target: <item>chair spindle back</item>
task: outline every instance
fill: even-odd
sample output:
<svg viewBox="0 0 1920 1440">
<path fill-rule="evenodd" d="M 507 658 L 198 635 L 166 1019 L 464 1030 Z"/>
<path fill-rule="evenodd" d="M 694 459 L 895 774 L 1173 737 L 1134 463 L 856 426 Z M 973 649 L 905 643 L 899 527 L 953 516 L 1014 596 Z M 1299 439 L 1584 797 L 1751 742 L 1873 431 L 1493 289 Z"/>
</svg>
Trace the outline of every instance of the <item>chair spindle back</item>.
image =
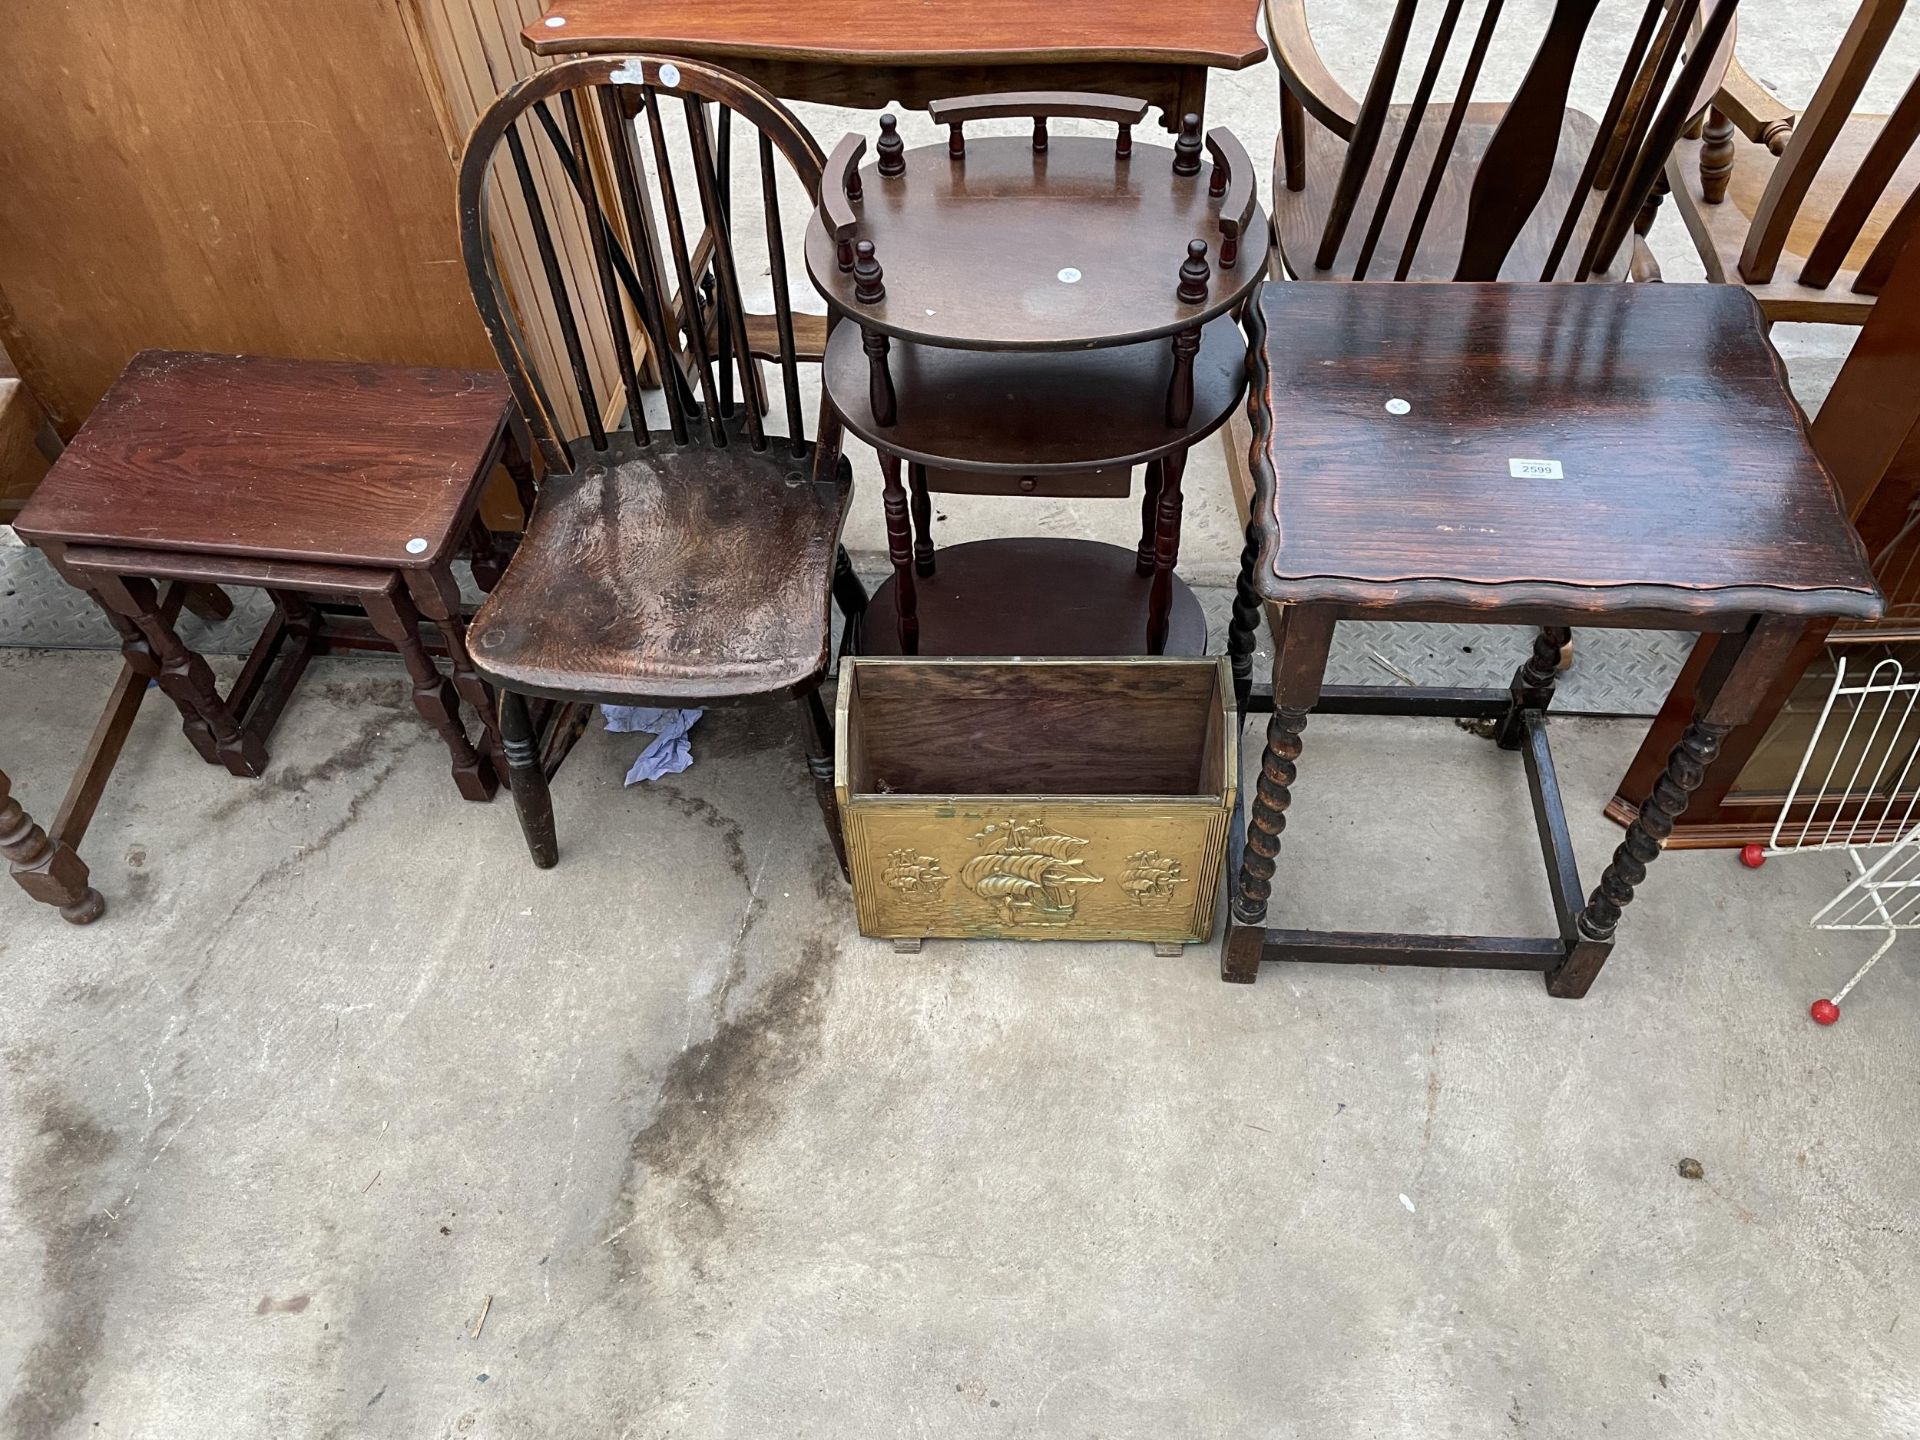
<svg viewBox="0 0 1920 1440">
<path fill-rule="evenodd" d="M 792 453 L 805 454 L 796 342 L 779 197 L 782 171 L 796 178 L 809 206 L 817 198 L 824 157 L 810 134 L 777 99 L 742 77 L 692 60 L 629 56 L 577 59 L 534 74 L 501 95 L 478 120 L 463 156 L 459 185 L 463 252 L 476 305 L 549 471 L 571 471 L 580 445 L 601 453 L 620 443 L 645 447 L 665 438 L 649 430 L 642 402 L 643 362 L 650 359 L 660 379 L 671 443 L 725 446 L 740 438 L 759 451 L 780 440 L 767 431 L 769 401 L 759 382 L 758 358 L 777 361 Z M 756 338 L 743 297 L 735 228 L 744 208 L 734 203 L 732 139 L 736 115 L 757 141 L 757 163 L 747 177 L 764 221 L 773 303 L 773 335 Z M 511 199 L 524 206 L 561 344 L 536 346 L 522 318 L 536 297 L 513 295 L 499 277 L 490 207 Z M 549 192 L 578 210 L 558 224 L 535 181 L 539 169 L 559 172 Z M 586 254 L 568 249 L 565 238 L 585 232 Z"/>
<path fill-rule="evenodd" d="M 1797 118 L 1751 223 L 1740 261 L 1740 275 L 1752 285 L 1771 282 L 1790 234 L 1819 171 L 1845 127 L 1905 7 L 1905 0 L 1863 0 L 1806 110 Z M 1920 77 L 1916 76 L 1882 126 L 1819 232 L 1797 278 L 1801 285 L 1822 289 L 1833 282 L 1920 134 Z M 1908 196 L 1859 269 L 1853 291 L 1877 295 L 1883 287 L 1903 246 L 1920 224 L 1920 186 Z"/>
<path fill-rule="evenodd" d="M 1627 53 L 1539 279 L 1584 278 L 1610 269 L 1680 132 L 1707 103 L 1706 88 L 1740 0 L 1645 0 Z M 1456 280 L 1494 280 L 1551 187 L 1576 67 L 1600 0 L 1557 0 L 1528 68 L 1482 155 L 1472 178 Z M 1315 258 L 1317 269 L 1333 267 L 1366 190 L 1407 54 L 1421 0 L 1396 0 L 1383 46 L 1358 112 Z M 1446 0 L 1400 134 L 1383 172 L 1359 251 L 1354 278 L 1366 279 L 1409 168 L 1410 157 L 1464 18 L 1465 0 Z M 1394 264 L 1395 279 L 1407 278 L 1502 15 L 1502 0 L 1484 0 L 1440 132 Z M 1573 248 L 1585 220 L 1585 241 Z"/>
</svg>

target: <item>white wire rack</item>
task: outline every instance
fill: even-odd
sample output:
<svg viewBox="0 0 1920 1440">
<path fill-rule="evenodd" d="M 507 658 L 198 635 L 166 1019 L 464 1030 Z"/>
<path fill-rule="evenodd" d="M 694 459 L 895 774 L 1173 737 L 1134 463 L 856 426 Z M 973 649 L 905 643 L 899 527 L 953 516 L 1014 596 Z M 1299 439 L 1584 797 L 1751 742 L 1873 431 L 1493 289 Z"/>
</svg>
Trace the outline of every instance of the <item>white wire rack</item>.
<svg viewBox="0 0 1920 1440">
<path fill-rule="evenodd" d="M 1835 995 L 1815 1002 L 1811 1014 L 1824 1025 L 1838 1019 L 1840 1002 L 1892 947 L 1901 931 L 1920 928 L 1920 775 L 1915 774 L 1920 745 L 1915 706 L 1920 705 L 1920 678 L 1910 678 L 1899 658 L 1875 659 L 1862 678 L 1850 678 L 1846 654 L 1836 653 L 1834 680 L 1770 837 L 1768 854 L 1845 848 L 1854 862 L 1856 877 L 1811 919 L 1814 929 L 1883 933 L 1884 941 Z"/>
<path fill-rule="evenodd" d="M 1888 657 L 1873 662 L 1864 679 L 1849 679 L 1848 659 L 1842 652 L 1836 656 L 1836 675 L 1770 837 L 1768 853 L 1868 846 L 1898 842 L 1920 817 L 1920 775 L 1916 774 L 1916 757 L 1920 757 L 1920 678 L 1909 678 L 1900 659 Z"/>
</svg>

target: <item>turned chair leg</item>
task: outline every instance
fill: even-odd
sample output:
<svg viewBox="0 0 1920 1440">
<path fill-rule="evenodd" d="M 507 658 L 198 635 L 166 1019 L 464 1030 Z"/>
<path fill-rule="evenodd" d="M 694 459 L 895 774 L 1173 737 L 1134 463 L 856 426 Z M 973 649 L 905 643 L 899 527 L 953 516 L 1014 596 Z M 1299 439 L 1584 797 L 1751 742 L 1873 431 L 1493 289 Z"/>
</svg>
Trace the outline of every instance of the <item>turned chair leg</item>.
<svg viewBox="0 0 1920 1440">
<path fill-rule="evenodd" d="M 832 585 L 834 601 L 849 620 L 865 613 L 869 598 L 867 590 L 857 574 L 847 551 L 843 545 L 838 547 Z"/>
<path fill-rule="evenodd" d="M 901 458 L 883 450 L 879 455 L 883 478 L 883 502 L 887 525 L 889 556 L 894 572 L 894 588 L 898 646 L 903 655 L 918 654 L 919 627 L 907 497 L 901 482 Z"/>
<path fill-rule="evenodd" d="M 867 590 L 855 571 L 844 545 L 838 547 L 832 582 L 833 597 L 843 616 L 841 643 L 842 654 L 857 654 L 861 647 L 861 634 L 869 599 Z"/>
<path fill-rule="evenodd" d="M 1136 573 L 1143 578 L 1153 574 L 1155 560 L 1158 505 L 1163 479 L 1162 462 L 1157 459 L 1149 462 L 1145 468 L 1141 518 L 1141 534 L 1136 553 Z"/>
<path fill-rule="evenodd" d="M 1239 867 L 1230 896 L 1231 921 L 1222 957 L 1222 979 L 1237 983 L 1253 983 L 1264 945 L 1267 910 L 1302 744 L 1302 735 L 1309 713 L 1318 698 L 1335 623 L 1331 611 L 1294 605 L 1287 608 L 1281 631 L 1275 638 L 1273 681 L 1275 708 L 1269 722 Z"/>
<path fill-rule="evenodd" d="M 230 773 L 247 779 L 264 773 L 268 757 L 260 738 L 245 729 L 219 694 L 208 662 L 181 641 L 163 613 L 153 582 L 143 578 L 105 575 L 96 578 L 96 591 L 110 607 L 132 622 L 147 642 L 159 664 L 157 683 L 185 714 L 191 713 L 211 731 L 215 752 Z"/>
<path fill-rule="evenodd" d="M 1147 645 L 1149 654 L 1160 655 L 1164 653 L 1170 629 L 1174 571 L 1177 563 L 1183 502 L 1181 484 L 1186 458 L 1186 451 L 1175 451 L 1161 461 L 1161 482 L 1156 511 L 1154 560 L 1149 598 Z"/>
<path fill-rule="evenodd" d="M 923 578 L 935 575 L 935 549 L 931 535 L 932 509 L 925 468 L 922 464 L 909 465 L 909 481 L 911 493 L 911 514 L 914 530 L 914 560 L 916 573 Z"/>
<path fill-rule="evenodd" d="M 413 682 L 412 699 L 417 711 L 441 736 L 451 756 L 453 777 L 460 794 L 469 801 L 491 800 L 499 783 L 489 759 L 474 751 L 461 718 L 459 697 L 451 681 L 440 671 L 420 641 L 418 612 L 403 593 L 366 598 L 363 606 L 375 630 L 391 643 L 401 658 Z"/>
<path fill-rule="evenodd" d="M 545 869 L 557 865 L 558 849 L 550 792 L 542 759 L 538 732 L 532 722 L 524 696 L 503 688 L 499 692 L 499 729 L 505 753 L 510 787 L 518 819 L 535 866 Z"/>
<path fill-rule="evenodd" d="M 1510 701 L 1508 709 L 1497 724 L 1493 737 L 1502 749 L 1519 750 L 1525 742 L 1525 729 L 1521 714 L 1527 710 L 1545 711 L 1550 705 L 1554 692 L 1562 649 L 1571 639 L 1570 627 L 1543 627 L 1536 633 L 1529 657 L 1516 672 L 1509 686 Z"/>
<path fill-rule="evenodd" d="M 800 728 L 807 766 L 821 813 L 843 877 L 851 879 L 835 785 L 832 725 L 817 687 L 799 698 Z"/>
<path fill-rule="evenodd" d="M 0 856 L 7 858 L 14 881 L 34 900 L 57 907 L 63 918 L 76 925 L 87 925 L 101 916 L 106 908 L 103 896 L 89 884 L 89 869 L 66 843 L 51 840 L 11 795 L 11 781 L 4 771 L 0 771 Z"/>
</svg>

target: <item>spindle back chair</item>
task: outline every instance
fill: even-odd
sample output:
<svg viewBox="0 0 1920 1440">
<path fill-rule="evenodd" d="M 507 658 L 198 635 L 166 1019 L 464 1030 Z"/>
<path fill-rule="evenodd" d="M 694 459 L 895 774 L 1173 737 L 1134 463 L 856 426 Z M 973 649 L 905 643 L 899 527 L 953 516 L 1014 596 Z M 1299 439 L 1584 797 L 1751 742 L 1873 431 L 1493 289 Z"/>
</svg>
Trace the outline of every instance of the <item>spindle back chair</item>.
<svg viewBox="0 0 1920 1440">
<path fill-rule="evenodd" d="M 1476 99 L 1482 70 L 1502 20 L 1503 0 L 1482 0 L 1477 21 L 1468 25 L 1465 0 L 1439 0 L 1441 15 L 1423 59 L 1411 41 L 1420 0 L 1396 0 L 1370 83 L 1358 103 L 1334 82 L 1313 47 L 1302 0 L 1266 0 L 1269 28 L 1281 77 L 1282 124 L 1274 192 L 1274 225 L 1283 260 L 1296 279 L 1523 280 L 1657 278 L 1657 267 L 1635 231 L 1651 221 L 1650 203 L 1668 153 L 1718 84 L 1737 0 L 1633 0 L 1637 22 L 1599 121 L 1571 106 L 1570 94 L 1600 0 L 1557 0 L 1516 93 L 1505 103 Z M 1394 104 L 1394 89 L 1410 59 L 1420 62 L 1411 103 Z M 1457 62 L 1461 68 L 1449 102 L 1436 96 L 1442 71 Z M 1688 29 L 1707 6 L 1692 44 Z"/>
<path fill-rule="evenodd" d="M 1905 8 L 1905 0 L 1862 0 L 1806 110 L 1795 114 L 1732 60 L 1698 137 L 1678 145 L 1668 164 L 1668 180 L 1711 281 L 1742 284 L 1754 294 L 1770 319 L 1864 324 L 1902 249 L 1920 223 L 1920 75 L 1913 76 L 1889 115 L 1856 114 L 1856 107 Z M 1736 150 L 1735 130 L 1754 143 Z"/>
<path fill-rule="evenodd" d="M 686 707 L 789 696 L 799 700 L 810 770 L 837 851 L 829 723 L 817 692 L 828 662 L 831 593 L 853 623 L 866 599 L 838 542 L 851 483 L 834 424 L 806 435 L 781 215 L 782 173 L 809 208 L 817 196 L 823 154 L 800 122 L 770 94 L 740 77 L 697 61 L 639 56 L 582 58 L 535 74 L 502 95 L 476 122 L 459 172 L 463 249 L 475 301 L 546 468 L 525 538 L 472 626 L 474 662 L 497 687 L 514 799 L 536 864 L 558 860 L 546 781 L 577 729 L 563 718 L 586 702 Z M 535 355 L 496 264 L 488 211 L 493 186 L 516 186 L 523 200 L 564 345 L 564 355 Z M 774 306 L 769 335 L 749 336 L 738 248 L 748 210 L 733 193 L 735 121 L 746 134 L 764 229 Z M 541 166 L 563 178 L 554 191 L 575 205 L 592 250 L 591 268 L 563 266 L 533 174 Z M 610 342 L 615 374 L 596 376 L 581 338 L 589 327 Z M 650 419 L 642 359 L 649 356 L 663 381 Z M 778 390 L 762 385 L 756 352 L 772 351 Z M 564 423 L 576 399 L 584 434 Z M 563 703 L 529 708 L 528 695 Z M 773 424 L 777 392 L 785 433 Z"/>
</svg>

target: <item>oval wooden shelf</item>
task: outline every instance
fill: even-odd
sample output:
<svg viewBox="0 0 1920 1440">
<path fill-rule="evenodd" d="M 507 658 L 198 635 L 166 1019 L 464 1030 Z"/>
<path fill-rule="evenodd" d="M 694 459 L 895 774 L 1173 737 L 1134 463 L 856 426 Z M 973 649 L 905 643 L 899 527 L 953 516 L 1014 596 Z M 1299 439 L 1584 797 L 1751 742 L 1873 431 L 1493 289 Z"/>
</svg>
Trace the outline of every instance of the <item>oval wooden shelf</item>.
<svg viewBox="0 0 1920 1440">
<path fill-rule="evenodd" d="M 1231 316 L 1221 315 L 1204 327 L 1194 367 L 1194 408 L 1188 424 L 1170 427 L 1163 420 L 1174 358 L 1169 341 L 1161 339 L 1067 355 L 966 352 L 901 341 L 892 344 L 888 362 L 897 398 L 897 423 L 877 425 L 869 401 L 869 369 L 858 326 L 846 322 L 835 327 L 824 358 L 823 377 L 830 401 L 849 429 L 870 444 L 921 465 L 1004 474 L 1037 475 L 1129 467 L 1196 443 L 1223 425 L 1245 392 L 1245 338 Z M 1101 417 L 1097 426 L 1084 423 L 1090 414 Z"/>
<path fill-rule="evenodd" d="M 885 296 L 871 305 L 855 300 L 853 276 L 839 269 L 835 244 L 815 211 L 806 230 L 807 265 L 814 284 L 833 307 L 872 330 L 929 344 L 989 350 L 1073 351 L 1146 339 L 1186 329 L 1235 307 L 1263 273 L 1268 222 L 1256 204 L 1235 267 L 1220 270 L 1220 200 L 1208 195 L 1209 166 L 1190 177 L 1172 173 L 1173 149 L 1136 142 L 1130 156 L 1117 158 L 1112 137 L 1055 136 L 1040 153 L 1025 138 L 967 136 L 964 159 L 951 159 L 942 145 L 907 151 L 905 174 L 885 179 L 873 163 L 862 168 L 858 239 L 871 240 L 884 274 Z M 1177 298 L 1180 267 L 1192 239 L 1206 240 L 1212 269 L 1205 301 L 1188 305 Z"/>
<path fill-rule="evenodd" d="M 1110 544 L 1081 539 L 1019 538 L 968 542 L 937 550 L 935 575 L 915 579 L 919 633 L 919 656 L 1120 656 L 1145 654 L 1150 578 L 1137 575 L 1135 551 Z M 1175 575 L 1166 655 L 1197 656 L 1207 653 L 1207 623 L 1196 595 Z M 865 655 L 900 655 L 893 598 L 897 580 L 889 577 L 874 594 L 864 615 L 859 651 Z"/>
</svg>

